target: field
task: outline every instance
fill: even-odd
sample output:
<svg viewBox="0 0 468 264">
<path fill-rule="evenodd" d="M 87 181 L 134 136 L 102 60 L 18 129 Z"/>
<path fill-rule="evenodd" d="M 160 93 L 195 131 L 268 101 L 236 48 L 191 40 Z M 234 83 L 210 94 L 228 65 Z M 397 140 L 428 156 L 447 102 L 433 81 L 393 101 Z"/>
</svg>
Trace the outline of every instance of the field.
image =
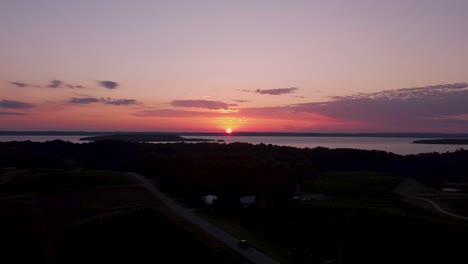
<svg viewBox="0 0 468 264">
<path fill-rule="evenodd" d="M 437 198 L 436 200 L 446 207 L 449 210 L 457 214 L 464 216 L 468 216 L 468 194 L 467 196 L 463 196 L 457 197 L 454 196 L 442 197 Z"/>
<path fill-rule="evenodd" d="M 86 263 L 90 262 L 113 263 L 141 263 L 145 262 L 182 263 L 194 262 L 199 263 L 242 263 L 243 259 L 210 238 L 180 221 L 134 179 L 123 173 L 108 171 L 88 171 L 84 174 L 57 170 L 38 169 L 37 170 L 9 172 L 1 176 L 4 181 L 0 185 L 0 232 L 4 241 L 2 251 L 2 263 Z"/>
<path fill-rule="evenodd" d="M 31 170 L 27 170 L 14 172 L 7 172 L 2 175 L 3 182 L 0 186 L 0 196 L 15 195 L 27 193 L 38 193 L 53 192 L 65 189 L 82 188 L 101 186 L 124 185 L 137 183 L 133 178 L 129 178 L 123 173 L 111 171 L 85 171 L 83 172 L 75 171 L 55 170 L 45 169 L 35 169 Z"/>
<path fill-rule="evenodd" d="M 210 220 L 233 233 L 251 240 L 253 244 L 266 252 L 270 252 L 284 263 L 339 263 L 340 251 L 343 263 L 463 263 L 468 261 L 468 256 L 464 253 L 468 243 L 465 238 L 468 234 L 468 227 L 466 223 L 442 219 L 437 215 L 410 205 L 398 198 L 379 199 L 361 198 L 353 199 L 345 198 L 322 201 L 305 205 L 294 205 L 280 211 L 269 211 L 245 213 L 235 220 L 230 217 L 219 216 Z M 231 226 L 240 225 L 236 228 Z"/>
<path fill-rule="evenodd" d="M 230 263 L 228 259 L 220 253 L 212 250 L 190 233 L 161 215 L 156 209 L 142 209 L 127 212 L 116 216 L 110 216 L 74 227 L 68 231 L 67 238 L 62 242 L 61 253 L 58 257 L 60 263 L 85 263 L 90 261 L 105 263 L 144 263 L 149 262 L 172 263 Z"/>
<path fill-rule="evenodd" d="M 346 196 L 350 197 L 361 196 L 372 196 L 389 195 L 400 182 L 402 178 L 387 173 L 360 171 L 356 172 L 326 172 L 321 174 L 318 180 L 307 180 L 302 183 L 301 191 L 311 193 L 319 193 L 334 196 Z"/>
<path fill-rule="evenodd" d="M 468 246 L 468 242 L 465 238 L 468 234 L 468 224 L 464 222 L 442 217 L 438 214 L 418 207 L 406 202 L 404 198 L 394 192 L 403 178 L 382 173 L 370 172 L 331 172 L 322 174 L 317 181 L 310 180 L 302 186 L 301 191 L 306 192 L 326 194 L 327 198 L 323 200 L 289 204 L 287 208 L 275 209 L 249 210 L 240 211 L 238 215 L 219 215 L 212 218 L 205 215 L 206 219 L 210 220 L 231 233 L 250 240 L 263 251 L 270 253 L 283 263 L 339 263 L 341 253 L 342 263 L 468 263 L 468 257 L 464 252 Z M 408 190 L 425 189 L 412 184 Z"/>
<path fill-rule="evenodd" d="M 208 211 L 201 210 L 197 210 L 197 215 L 207 221 L 212 223 L 216 225 L 230 234 L 240 239 L 244 239 L 248 241 L 254 246 L 261 251 L 265 253 L 281 263 L 287 264 L 291 263 L 288 257 L 288 248 L 283 246 L 275 240 L 270 238 L 260 231 L 254 228 L 248 228 L 244 226 L 241 218 L 229 216 L 228 217 L 220 215 L 213 217 L 212 213 Z"/>
</svg>

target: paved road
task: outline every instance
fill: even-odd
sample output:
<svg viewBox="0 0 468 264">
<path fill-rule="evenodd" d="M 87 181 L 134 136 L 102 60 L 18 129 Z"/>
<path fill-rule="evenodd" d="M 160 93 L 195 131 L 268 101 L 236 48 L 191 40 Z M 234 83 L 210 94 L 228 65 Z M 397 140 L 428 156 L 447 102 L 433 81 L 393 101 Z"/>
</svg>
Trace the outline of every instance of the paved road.
<svg viewBox="0 0 468 264">
<path fill-rule="evenodd" d="M 268 256 L 255 249 L 256 248 L 243 249 L 238 246 L 239 239 L 235 238 L 212 224 L 195 215 L 191 210 L 180 205 L 159 190 L 152 182 L 141 175 L 134 173 L 128 173 L 140 180 L 148 190 L 168 207 L 180 216 L 195 226 L 201 229 L 235 251 L 253 263 L 268 264 L 279 263 Z"/>
<path fill-rule="evenodd" d="M 435 202 L 429 199 L 421 197 L 415 196 L 406 196 L 408 197 L 421 200 L 427 202 L 431 204 L 435 209 L 443 214 L 459 219 L 468 220 L 468 217 L 459 215 L 449 212 L 442 208 Z"/>
</svg>

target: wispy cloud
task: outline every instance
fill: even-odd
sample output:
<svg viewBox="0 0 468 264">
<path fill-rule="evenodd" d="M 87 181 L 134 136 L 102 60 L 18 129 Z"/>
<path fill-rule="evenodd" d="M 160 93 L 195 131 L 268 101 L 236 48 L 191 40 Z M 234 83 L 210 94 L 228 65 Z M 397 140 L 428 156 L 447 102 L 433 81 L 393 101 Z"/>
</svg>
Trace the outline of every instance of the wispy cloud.
<svg viewBox="0 0 468 264">
<path fill-rule="evenodd" d="M 230 109 L 230 106 L 237 106 L 234 104 L 228 104 L 224 102 L 220 101 L 200 100 L 174 100 L 169 103 L 173 106 L 176 107 L 197 108 L 201 109 L 218 110 L 226 110 Z"/>
<path fill-rule="evenodd" d="M 111 81 L 97 81 L 98 85 L 99 85 L 105 88 L 109 89 L 113 90 L 111 89 L 115 89 L 117 88 L 119 84 L 117 82 Z"/>
<path fill-rule="evenodd" d="M 9 100 L 0 100 L 0 108 L 19 109 L 27 109 L 36 107 L 36 105 L 29 103 L 17 101 Z"/>
<path fill-rule="evenodd" d="M 93 98 L 90 97 L 86 98 L 72 98 L 68 101 L 71 103 L 74 104 L 88 104 L 100 102 L 100 99 L 96 98 Z"/>
<path fill-rule="evenodd" d="M 468 123 L 468 114 L 463 114 L 461 115 L 445 116 L 436 117 L 433 119 L 440 120 L 454 120 L 463 121 Z"/>
<path fill-rule="evenodd" d="M 265 95 L 281 95 L 294 93 L 300 89 L 296 87 L 289 87 L 287 88 L 280 88 L 266 89 L 248 90 L 239 90 L 241 91 L 255 93 Z"/>
<path fill-rule="evenodd" d="M 371 131 L 461 131 L 468 131 L 468 83 L 454 83 L 429 86 L 397 89 L 373 93 L 363 93 L 346 96 L 336 96 L 325 102 L 311 102 L 284 106 L 261 108 L 240 108 L 236 116 L 251 118 L 305 121 L 321 120 L 334 125 L 329 127 L 338 130 L 351 124 L 357 129 Z"/>
<path fill-rule="evenodd" d="M 382 128 L 397 130 L 421 128 L 421 129 L 438 127 L 441 128 L 450 126 L 449 117 L 463 116 L 468 114 L 468 84 L 464 83 L 457 83 L 453 84 L 446 84 L 431 86 L 390 90 L 374 93 L 364 93 L 347 96 L 338 96 L 332 97 L 332 100 L 327 102 L 316 102 L 293 105 L 291 107 L 298 111 L 310 113 L 316 113 L 335 118 L 358 121 L 371 127 Z M 445 117 L 446 121 L 442 122 L 438 117 Z M 453 126 L 458 120 L 452 119 Z"/>
<path fill-rule="evenodd" d="M 49 83 L 43 86 L 36 84 L 32 84 L 21 82 L 14 81 L 9 83 L 19 88 L 36 87 L 34 88 L 43 87 L 58 89 L 56 88 L 62 88 L 79 89 L 84 88 L 86 87 L 82 85 L 78 85 L 70 84 L 66 82 L 59 80 L 51 80 Z"/>
<path fill-rule="evenodd" d="M 69 84 L 60 80 L 52 80 L 47 86 L 47 87 L 52 88 L 63 88 L 78 89 L 85 88 L 84 86 L 80 85 L 75 85 Z"/>
<path fill-rule="evenodd" d="M 113 99 L 109 97 L 107 98 L 82 97 L 84 98 L 70 98 L 68 102 L 72 104 L 88 104 L 99 103 L 113 105 L 119 106 L 126 105 L 142 105 L 142 103 L 134 99 Z"/>
<path fill-rule="evenodd" d="M 230 108 L 229 104 L 217 101 L 189 100 L 177 100 L 170 102 L 173 107 L 189 107 L 207 110 L 206 112 L 174 110 L 168 109 L 139 111 L 133 115 L 138 116 L 153 116 L 183 118 L 221 118 L 225 117 L 236 118 L 250 118 L 260 120 L 275 120 L 286 123 L 295 122 L 308 129 L 320 128 L 321 130 L 336 131 L 344 130 L 349 131 L 397 131 L 401 132 L 412 131 L 468 131 L 468 83 L 455 83 L 430 86 L 389 90 L 376 93 L 364 93 L 347 96 L 336 96 L 325 102 L 312 102 L 282 106 L 264 107 L 253 107 L 247 108 L 237 107 L 235 111 L 223 113 L 219 111 L 207 111 Z"/>
<path fill-rule="evenodd" d="M 258 89 L 254 92 L 261 94 L 274 95 L 280 95 L 293 93 L 299 89 L 295 87 L 290 87 L 288 88 L 282 88 L 268 89 L 260 90 L 262 89 Z"/>
<path fill-rule="evenodd" d="M 58 80 L 52 80 L 48 86 L 50 88 L 60 88 L 62 84 L 62 81 Z"/>
<path fill-rule="evenodd" d="M 115 99 L 105 98 L 107 99 L 101 98 L 101 101 L 106 104 L 117 105 L 117 106 L 124 105 L 141 105 L 141 103 L 136 100 L 132 99 Z"/>
<path fill-rule="evenodd" d="M 0 111 L 0 116 L 5 115 L 17 115 L 15 116 L 22 115 L 28 115 L 28 113 L 14 112 L 10 112 Z"/>
<path fill-rule="evenodd" d="M 22 88 L 30 86 L 30 85 L 25 83 L 19 82 L 10 82 L 10 84 L 14 85 L 14 86 Z"/>
<path fill-rule="evenodd" d="M 231 99 L 234 101 L 238 103 L 247 103 L 251 101 L 240 99 Z"/>
<path fill-rule="evenodd" d="M 405 100 L 421 98 L 435 97 L 453 92 L 462 91 L 468 89 L 468 83 L 455 83 L 453 84 L 444 84 L 429 86 L 420 87 L 404 88 L 389 90 L 373 93 L 363 93 L 355 94 L 347 96 L 332 96 L 331 99 L 336 100 L 348 100 L 371 99 L 396 100 Z"/>
<path fill-rule="evenodd" d="M 85 87 L 81 85 L 77 85 L 65 84 L 65 87 L 73 89 L 78 89 L 85 88 Z"/>
<path fill-rule="evenodd" d="M 221 116 L 219 115 L 224 115 L 224 114 L 216 112 L 210 112 L 188 111 L 181 110 L 167 109 L 157 109 L 155 110 L 147 110 L 139 111 L 133 114 L 133 115 L 137 116 L 148 117 L 160 117 L 183 118 L 215 118 Z"/>
</svg>

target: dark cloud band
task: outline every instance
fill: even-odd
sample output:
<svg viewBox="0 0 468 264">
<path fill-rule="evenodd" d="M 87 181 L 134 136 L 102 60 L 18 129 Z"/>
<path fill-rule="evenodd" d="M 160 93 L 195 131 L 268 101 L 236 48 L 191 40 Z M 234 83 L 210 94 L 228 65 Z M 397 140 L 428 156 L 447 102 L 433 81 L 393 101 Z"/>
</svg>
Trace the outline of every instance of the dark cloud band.
<svg viewBox="0 0 468 264">
<path fill-rule="evenodd" d="M 102 98 L 87 97 L 83 98 L 70 98 L 68 102 L 72 104 L 88 104 L 99 103 L 113 105 L 119 106 L 126 105 L 142 105 L 142 103 L 134 99 L 114 99 L 107 97 L 109 98 Z"/>
<path fill-rule="evenodd" d="M 295 87 L 290 87 L 288 88 L 282 88 L 268 89 L 260 90 L 262 89 L 258 89 L 254 92 L 259 94 L 274 95 L 278 95 L 289 94 L 293 93 L 299 89 Z"/>
<path fill-rule="evenodd" d="M 0 100 L 0 108 L 19 109 L 27 109 L 37 107 L 33 104 L 24 102 L 9 100 Z"/>
<path fill-rule="evenodd" d="M 10 84 L 14 85 L 14 86 L 22 88 L 30 86 L 30 85 L 25 83 L 19 82 L 10 82 Z"/>
<path fill-rule="evenodd" d="M 87 104 L 100 102 L 100 99 L 96 98 L 71 98 L 69 101 L 70 103 L 75 104 Z"/>
<path fill-rule="evenodd" d="M 60 80 L 52 80 L 46 85 L 44 87 L 56 89 L 61 88 L 80 89 L 85 87 L 81 85 L 74 85 L 64 82 Z M 37 88 L 42 86 L 40 85 L 31 84 L 20 82 L 11 82 L 9 83 L 17 87 L 22 88 L 32 87 L 36 87 Z"/>
<path fill-rule="evenodd" d="M 19 116 L 24 115 L 28 115 L 28 113 L 14 112 L 10 112 L 0 111 L 0 116 L 10 115 Z"/>
</svg>

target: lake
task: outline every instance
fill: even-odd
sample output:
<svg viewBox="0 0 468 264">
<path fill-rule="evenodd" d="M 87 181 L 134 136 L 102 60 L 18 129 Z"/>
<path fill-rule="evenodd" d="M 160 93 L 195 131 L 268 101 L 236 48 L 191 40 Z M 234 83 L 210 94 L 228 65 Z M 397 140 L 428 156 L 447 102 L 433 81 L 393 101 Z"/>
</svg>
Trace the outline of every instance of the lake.
<svg viewBox="0 0 468 264">
<path fill-rule="evenodd" d="M 348 148 L 368 150 L 381 150 L 403 155 L 433 152 L 441 152 L 454 151 L 465 146 L 461 145 L 442 145 L 420 144 L 413 144 L 412 142 L 421 138 L 401 138 L 379 137 L 289 137 L 267 136 L 193 136 L 193 138 L 197 138 L 219 140 L 224 140 L 224 143 L 242 142 L 254 144 L 269 144 L 283 146 L 288 146 L 302 148 L 313 148 L 317 147 L 336 148 Z M 78 140 L 84 136 L 0 136 L 0 142 L 15 141 L 24 141 L 29 140 L 35 142 L 41 142 L 50 141 L 58 139 L 75 143 L 84 143 L 86 142 Z"/>
</svg>

